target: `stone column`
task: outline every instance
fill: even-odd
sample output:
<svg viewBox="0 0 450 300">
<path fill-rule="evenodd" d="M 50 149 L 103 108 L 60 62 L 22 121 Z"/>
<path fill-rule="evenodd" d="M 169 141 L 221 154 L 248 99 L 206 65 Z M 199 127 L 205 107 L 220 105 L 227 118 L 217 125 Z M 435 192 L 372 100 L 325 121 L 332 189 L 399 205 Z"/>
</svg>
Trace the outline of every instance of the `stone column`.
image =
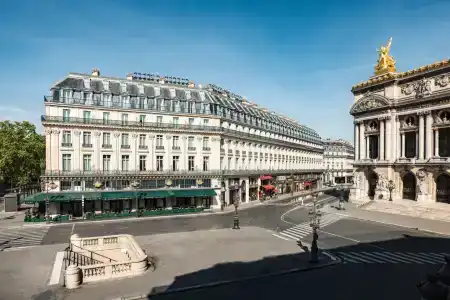
<svg viewBox="0 0 450 300">
<path fill-rule="evenodd" d="M 359 135 L 359 122 L 356 122 L 355 120 L 354 125 L 355 123 L 354 130 L 354 138 L 355 156 L 355 160 L 359 160 L 359 145 L 358 141 Z"/>
<path fill-rule="evenodd" d="M 425 145 L 426 151 L 426 158 L 428 159 L 432 157 L 433 155 L 432 151 L 432 147 L 433 141 L 432 143 L 433 136 L 433 132 L 432 127 L 433 119 L 432 115 L 430 111 L 427 111 L 426 114 L 426 147 Z"/>
<path fill-rule="evenodd" d="M 425 140 L 424 131 L 424 117 L 423 113 L 421 114 L 419 114 L 419 134 L 418 132 L 419 138 L 419 154 L 418 158 L 421 160 L 425 159 L 424 158 L 424 154 L 425 150 L 424 145 L 425 147 L 424 138 Z"/>
<path fill-rule="evenodd" d="M 420 132 L 416 131 L 416 138 L 415 142 L 416 146 L 416 154 L 415 156 L 417 160 L 419 156 L 419 133 Z"/>
<path fill-rule="evenodd" d="M 366 146 L 365 149 L 365 157 L 366 159 L 369 158 L 369 151 L 370 153 L 369 148 L 370 145 L 369 140 L 369 136 L 366 136 L 365 139 Z"/>
<path fill-rule="evenodd" d="M 402 141 L 400 129 L 400 122 L 398 116 L 396 116 L 395 119 L 395 124 L 396 129 L 395 133 L 396 139 L 396 159 L 402 157 Z"/>
<path fill-rule="evenodd" d="M 403 132 L 401 132 L 401 157 L 404 158 L 405 158 L 405 133 Z"/>
<path fill-rule="evenodd" d="M 360 149 L 359 151 L 360 159 L 362 159 L 366 158 L 365 145 L 365 134 L 364 136 L 365 131 L 364 122 L 361 122 L 359 125 L 359 134 L 360 134 L 358 143 L 357 147 L 358 145 Z"/>
<path fill-rule="evenodd" d="M 392 141 L 392 119 L 389 115 L 386 119 L 386 132 L 385 151 L 385 159 L 387 160 L 391 160 L 392 158 L 392 150 L 393 146 Z"/>
<path fill-rule="evenodd" d="M 437 127 L 435 130 L 435 157 L 439 157 L 439 130 Z"/>
<path fill-rule="evenodd" d="M 380 138 L 379 149 L 380 147 L 379 156 L 379 160 L 385 160 L 385 123 L 384 119 L 379 119 L 380 125 Z"/>
</svg>

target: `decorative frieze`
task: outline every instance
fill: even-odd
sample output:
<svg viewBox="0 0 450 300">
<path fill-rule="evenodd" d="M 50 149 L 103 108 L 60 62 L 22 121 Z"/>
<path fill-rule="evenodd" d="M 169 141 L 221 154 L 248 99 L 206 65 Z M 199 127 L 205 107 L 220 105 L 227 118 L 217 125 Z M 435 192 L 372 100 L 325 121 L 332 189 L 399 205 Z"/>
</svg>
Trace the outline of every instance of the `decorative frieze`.
<svg viewBox="0 0 450 300">
<path fill-rule="evenodd" d="M 446 74 L 435 78 L 435 86 L 446 87 L 449 83 L 449 76 Z"/>
</svg>

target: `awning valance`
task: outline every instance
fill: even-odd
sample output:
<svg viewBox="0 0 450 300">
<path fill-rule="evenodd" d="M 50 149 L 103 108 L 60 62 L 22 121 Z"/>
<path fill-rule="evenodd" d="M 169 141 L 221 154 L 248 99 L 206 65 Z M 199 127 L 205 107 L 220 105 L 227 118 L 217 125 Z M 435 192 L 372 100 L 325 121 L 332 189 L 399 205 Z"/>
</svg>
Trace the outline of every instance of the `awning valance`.
<svg viewBox="0 0 450 300">
<path fill-rule="evenodd" d="M 266 190 L 271 190 L 275 189 L 275 186 L 271 185 L 266 185 L 262 187 Z"/>
<path fill-rule="evenodd" d="M 172 196 L 175 197 L 202 197 L 215 196 L 217 195 L 214 189 L 199 189 L 191 188 L 193 189 L 176 190 L 172 190 Z"/>
<path fill-rule="evenodd" d="M 264 175 L 260 177 L 260 180 L 271 180 L 272 178 L 272 176 L 270 175 Z"/>
</svg>

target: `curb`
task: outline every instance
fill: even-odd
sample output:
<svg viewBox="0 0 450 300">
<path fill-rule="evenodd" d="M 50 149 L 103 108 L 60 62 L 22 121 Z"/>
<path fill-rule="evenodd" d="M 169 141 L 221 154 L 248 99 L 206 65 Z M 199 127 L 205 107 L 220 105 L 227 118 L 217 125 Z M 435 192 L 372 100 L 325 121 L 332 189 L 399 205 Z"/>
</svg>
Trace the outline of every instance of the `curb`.
<svg viewBox="0 0 450 300">
<path fill-rule="evenodd" d="M 148 299 L 154 296 L 165 295 L 179 293 L 193 290 L 197 290 L 219 286 L 226 285 L 259 279 L 268 278 L 276 276 L 285 275 L 289 274 L 296 273 L 306 272 L 333 266 L 338 264 L 342 261 L 338 260 L 334 260 L 330 262 L 324 264 L 316 265 L 310 265 L 304 268 L 299 268 L 282 271 L 261 275 L 244 277 L 239 279 L 219 281 L 205 284 L 189 286 L 187 287 L 173 289 L 169 289 L 165 291 L 156 293 L 151 295 L 138 295 L 134 296 L 126 297 L 113 298 L 112 300 L 129 300 Z"/>
</svg>

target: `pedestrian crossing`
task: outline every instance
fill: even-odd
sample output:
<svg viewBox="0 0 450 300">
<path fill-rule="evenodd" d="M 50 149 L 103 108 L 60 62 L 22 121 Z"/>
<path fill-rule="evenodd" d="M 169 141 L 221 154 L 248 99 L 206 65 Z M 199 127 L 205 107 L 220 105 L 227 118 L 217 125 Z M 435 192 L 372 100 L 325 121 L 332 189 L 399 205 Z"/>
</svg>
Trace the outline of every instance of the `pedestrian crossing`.
<svg viewBox="0 0 450 300">
<path fill-rule="evenodd" d="M 343 263 L 373 264 L 383 264 L 387 263 L 394 264 L 440 264 L 445 263 L 444 257 L 448 253 L 430 253 L 422 252 L 418 253 L 410 252 L 400 252 L 381 251 L 377 252 L 332 252 L 333 254 L 341 259 Z"/>
<path fill-rule="evenodd" d="M 305 222 L 285 230 L 272 234 L 276 237 L 286 240 L 291 240 L 296 241 L 300 240 L 304 238 L 310 234 L 312 234 L 312 229 L 309 222 Z M 342 215 L 332 214 L 323 214 L 320 220 L 320 227 L 322 228 L 338 221 L 346 217 Z"/>
<path fill-rule="evenodd" d="M 47 233 L 50 227 L 22 227 L 20 228 L 10 228 L 0 229 L 0 251 L 7 249 L 21 247 L 26 247 L 31 246 L 40 245 L 42 240 Z"/>
</svg>

